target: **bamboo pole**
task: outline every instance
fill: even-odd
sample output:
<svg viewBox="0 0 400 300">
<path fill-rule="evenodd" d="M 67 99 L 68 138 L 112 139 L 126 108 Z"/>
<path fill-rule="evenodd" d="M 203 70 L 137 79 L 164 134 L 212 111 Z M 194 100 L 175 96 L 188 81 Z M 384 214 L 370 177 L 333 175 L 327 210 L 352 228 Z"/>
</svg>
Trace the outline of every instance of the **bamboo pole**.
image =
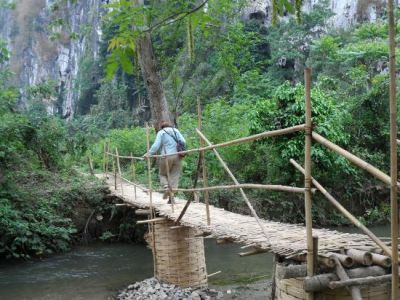
<svg viewBox="0 0 400 300">
<path fill-rule="evenodd" d="M 247 142 L 253 141 L 264 138 L 277 136 L 294 133 L 300 131 L 304 130 L 305 124 L 300 124 L 302 125 L 298 125 L 291 127 L 270 131 L 268 131 L 258 134 L 246 137 L 245 137 L 230 141 L 201 148 L 192 149 L 175 153 L 158 155 L 150 155 L 149 157 L 153 158 L 164 157 L 173 155 L 177 154 L 187 154 L 195 152 L 210 150 L 217 149 L 215 148 L 225 147 L 242 143 Z"/>
<path fill-rule="evenodd" d="M 312 277 L 314 274 L 315 265 L 314 267 L 314 250 L 312 228 L 312 212 L 311 208 L 312 204 L 311 187 L 311 148 L 312 140 L 311 135 L 312 131 L 311 108 L 311 69 L 307 67 L 304 71 L 305 89 L 305 162 L 304 185 L 305 190 L 304 194 L 305 198 L 305 221 L 306 225 L 307 247 L 307 276 Z M 310 300 L 314 299 L 314 293 L 307 293 L 307 299 Z"/>
<path fill-rule="evenodd" d="M 90 156 L 91 155 L 87 155 L 88 164 L 90 173 L 93 177 L 94 174 L 93 164 Z"/>
<path fill-rule="evenodd" d="M 390 159 L 391 165 L 390 169 L 391 181 L 390 185 L 391 213 L 391 227 L 392 249 L 392 300 L 398 299 L 398 294 L 399 277 L 398 268 L 399 264 L 398 251 L 398 237 L 399 231 L 398 226 L 399 222 L 398 218 L 397 181 L 397 118 L 396 83 L 396 59 L 395 24 L 393 6 L 393 0 L 388 0 L 388 4 L 387 8 L 388 14 L 389 42 L 389 64 L 390 84 L 389 88 L 390 118 Z"/>
<path fill-rule="evenodd" d="M 356 262 L 363 265 L 369 266 L 371 265 L 373 261 L 372 259 L 372 255 L 370 252 L 357 250 L 358 249 L 350 249 L 346 251 L 346 255 L 350 257 Z"/>
<path fill-rule="evenodd" d="M 321 291 L 327 288 L 335 288 L 337 283 L 345 286 L 348 281 L 341 281 L 335 273 L 324 273 L 310 277 L 305 278 L 304 283 L 304 290 L 307 291 L 315 291 L 313 292 Z M 390 281 L 390 274 L 386 275 L 386 271 L 382 268 L 377 266 L 370 267 L 358 268 L 351 269 L 347 269 L 346 272 L 349 278 L 357 280 L 368 278 L 376 278 L 385 275 L 389 277 L 387 281 Z M 297 277 L 305 277 L 306 273 L 304 270 L 303 276 L 300 276 L 303 274 L 297 274 Z M 351 286 L 351 280 L 349 284 Z"/>
<path fill-rule="evenodd" d="M 343 156 L 349 160 L 357 166 L 365 170 L 375 177 L 390 186 L 391 182 L 390 177 L 375 167 L 342 148 L 335 144 L 313 131 L 312 134 L 313 139 L 335 152 Z M 400 187 L 400 183 L 397 183 L 397 186 Z"/>
<path fill-rule="evenodd" d="M 107 156 L 106 151 L 107 153 L 106 144 L 106 140 L 104 140 L 103 149 L 103 173 L 106 174 L 106 158 Z"/>
<path fill-rule="evenodd" d="M 158 218 L 153 218 L 145 220 L 140 220 L 135 223 L 138 224 L 149 224 L 158 222 L 162 222 L 168 219 L 164 217 L 160 217 Z"/>
<path fill-rule="evenodd" d="M 129 156 L 119 156 L 119 158 L 130 159 L 140 160 L 144 160 L 144 158 L 142 157 L 131 156 L 133 155 Z M 109 153 L 111 152 L 107 151 L 107 154 L 114 157 L 117 156 L 113 153 Z"/>
<path fill-rule="evenodd" d="M 114 179 L 114 187 L 116 191 L 117 189 L 117 176 L 116 172 L 117 174 L 115 163 L 115 159 L 113 159 L 112 162 L 113 162 L 113 166 L 111 167 L 113 167 Z"/>
<path fill-rule="evenodd" d="M 372 258 L 373 264 L 378 265 L 383 267 L 388 268 L 392 265 L 392 260 L 390 257 L 374 253 L 370 253 L 372 254 Z"/>
<path fill-rule="evenodd" d="M 119 161 L 119 157 L 117 148 L 115 148 L 115 156 L 117 163 L 118 173 L 121 177 L 122 173 L 121 175 L 121 169 Z"/>
<path fill-rule="evenodd" d="M 342 254 L 339 253 L 329 252 L 328 255 L 333 255 L 337 257 L 342 265 L 347 268 L 349 268 L 353 266 L 354 265 L 354 261 L 352 257 Z"/>
<path fill-rule="evenodd" d="M 121 179 L 134 186 L 135 187 L 136 187 L 140 188 L 143 192 L 148 193 L 149 191 L 149 189 L 145 188 L 140 185 L 133 182 L 124 177 L 121 177 Z"/>
<path fill-rule="evenodd" d="M 149 193 L 150 210 L 151 210 L 150 218 L 154 220 L 154 211 L 152 195 L 152 188 L 151 167 L 151 162 L 149 157 L 147 160 L 148 179 Z M 155 237 L 155 231 L 154 226 L 150 226 L 148 230 L 151 230 L 152 236 L 152 247 L 153 259 L 154 271 L 154 275 L 155 277 L 157 273 L 156 258 Z M 149 127 L 147 123 L 146 124 L 146 136 L 147 154 L 149 154 L 150 146 L 150 138 Z"/>
<path fill-rule="evenodd" d="M 136 182 L 136 171 L 135 162 L 134 158 L 131 158 L 131 164 L 132 174 L 132 178 L 133 182 Z M 134 186 L 134 198 L 136 201 L 137 195 L 136 183 Z M 130 153 L 130 156 L 132 156 L 132 153 Z"/>
<path fill-rule="evenodd" d="M 200 152 L 202 168 L 203 185 L 204 189 L 208 187 L 208 180 L 206 164 L 205 159 L 205 152 L 204 150 Z M 206 205 L 207 226 L 208 224 L 209 226 L 211 221 L 210 218 L 209 197 L 209 195 L 208 190 L 204 190 L 204 201 Z M 200 99 L 199 97 L 197 100 L 198 121 L 198 128 L 201 132 L 202 128 L 202 115 Z M 204 143 L 203 139 L 200 138 L 200 147 L 202 148 L 204 147 Z"/>
<path fill-rule="evenodd" d="M 333 289 L 345 287 L 352 287 L 362 285 L 376 285 L 386 283 L 392 280 L 392 276 L 393 275 L 389 274 L 387 275 L 383 275 L 374 277 L 358 278 L 344 280 L 338 281 L 333 281 L 329 283 L 329 288 Z M 394 299 L 399 300 L 396 298 L 390 298 L 394 300 Z"/>
<path fill-rule="evenodd" d="M 312 178 L 312 182 L 315 187 L 332 203 L 344 216 L 358 228 L 373 240 L 386 254 L 391 256 L 391 251 L 389 247 L 383 242 L 373 233 L 355 217 L 334 198 L 319 182 Z M 304 169 L 294 160 L 290 158 L 290 161 L 294 167 L 304 174 Z"/>
<path fill-rule="evenodd" d="M 122 173 L 120 163 L 119 156 L 118 152 L 117 147 L 115 148 L 116 158 L 117 163 L 119 178 L 120 176 L 120 183 L 122 195 L 124 194 L 123 188 L 122 177 Z"/>
<path fill-rule="evenodd" d="M 256 248 L 249 251 L 245 252 L 243 252 L 239 253 L 239 256 L 242 257 L 250 256 L 260 254 L 266 253 L 269 251 L 262 249 Z"/>
<path fill-rule="evenodd" d="M 335 259 L 336 267 L 336 272 L 341 281 L 348 281 L 349 279 L 349 277 L 341 264 L 339 260 L 336 256 L 333 256 L 334 261 Z M 350 289 L 351 295 L 353 300 L 362 300 L 361 292 L 359 288 L 354 286 L 353 285 Z"/>
<path fill-rule="evenodd" d="M 151 210 L 145 209 L 136 209 L 135 211 L 135 215 L 143 215 L 147 216 L 151 214 Z"/>
<path fill-rule="evenodd" d="M 201 188 L 189 188 L 187 189 L 183 188 L 171 189 L 172 192 L 200 192 L 217 190 L 226 189 L 238 189 L 243 188 L 250 189 L 261 189 L 277 191 L 296 193 L 304 193 L 305 189 L 303 188 L 289 186 L 277 185 L 273 185 L 251 184 L 239 184 L 237 185 L 229 185 L 213 186 Z M 159 189 L 154 191 L 158 192 L 162 192 L 163 190 L 161 189 Z"/>
<path fill-rule="evenodd" d="M 107 180 L 108 177 L 108 165 L 109 163 L 108 154 L 107 154 L 109 146 L 107 142 L 105 142 L 106 148 L 105 155 L 106 159 L 105 164 L 105 176 Z"/>
<path fill-rule="evenodd" d="M 208 278 L 216 275 L 221 273 L 223 271 L 220 270 L 218 271 L 207 275 Z"/>
<path fill-rule="evenodd" d="M 240 192 L 246 203 L 250 211 L 252 216 L 254 217 L 261 229 L 267 240 L 269 241 L 269 238 L 267 233 L 250 202 L 247 196 L 244 192 L 242 188 L 239 188 Z M 231 178 L 234 181 L 235 185 L 239 185 L 238 181 L 224 161 L 216 149 L 213 148 L 213 151 L 217 158 L 218 159 L 225 170 Z M 208 145 L 212 145 L 210 141 L 197 129 L 196 130 L 199 135 Z"/>
</svg>

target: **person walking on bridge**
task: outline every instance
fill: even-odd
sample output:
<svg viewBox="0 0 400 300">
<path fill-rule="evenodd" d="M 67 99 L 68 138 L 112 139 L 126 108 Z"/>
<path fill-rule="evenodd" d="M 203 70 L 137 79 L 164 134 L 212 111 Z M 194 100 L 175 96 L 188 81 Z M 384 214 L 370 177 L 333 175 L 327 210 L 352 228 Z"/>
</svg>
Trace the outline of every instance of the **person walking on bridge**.
<svg viewBox="0 0 400 300">
<path fill-rule="evenodd" d="M 168 203 L 173 202 L 173 193 L 170 191 L 178 188 L 180 174 L 181 172 L 181 156 L 176 153 L 185 149 L 186 142 L 179 130 L 175 128 L 167 121 L 161 121 L 160 125 L 160 129 L 158 132 L 155 140 L 148 152 L 143 156 L 148 159 L 148 155 L 155 155 L 156 153 L 165 154 L 175 154 L 164 157 L 158 158 L 159 176 L 161 184 L 165 190 L 163 197 L 165 199 L 170 195 Z"/>
</svg>

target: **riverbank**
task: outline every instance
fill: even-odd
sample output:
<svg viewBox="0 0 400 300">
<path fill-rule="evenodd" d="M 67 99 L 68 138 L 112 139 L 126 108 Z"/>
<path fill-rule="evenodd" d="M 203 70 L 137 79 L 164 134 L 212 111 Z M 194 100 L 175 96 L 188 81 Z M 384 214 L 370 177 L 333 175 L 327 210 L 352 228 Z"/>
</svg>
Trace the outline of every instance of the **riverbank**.
<svg viewBox="0 0 400 300">
<path fill-rule="evenodd" d="M 267 300 L 271 299 L 271 281 L 261 281 L 250 284 L 241 285 L 215 286 L 211 286 L 208 288 L 180 288 L 174 285 L 161 282 L 153 277 L 142 281 L 131 284 L 125 289 L 119 292 L 116 298 L 118 300 L 146 300 L 171 300 L 175 299 L 198 300 L 242 299 L 262 300 Z"/>
</svg>

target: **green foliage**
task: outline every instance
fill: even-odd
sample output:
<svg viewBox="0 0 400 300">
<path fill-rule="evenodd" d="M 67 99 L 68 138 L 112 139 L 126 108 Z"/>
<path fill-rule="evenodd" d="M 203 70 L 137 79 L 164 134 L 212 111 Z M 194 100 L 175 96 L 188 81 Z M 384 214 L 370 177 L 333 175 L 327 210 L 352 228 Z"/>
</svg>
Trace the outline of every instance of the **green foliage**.
<svg viewBox="0 0 400 300">
<path fill-rule="evenodd" d="M 15 1 L 13 0 L 0 0 L 0 8 L 5 9 L 15 9 L 16 5 Z"/>
<path fill-rule="evenodd" d="M 242 74 L 235 84 L 232 99 L 235 103 L 256 103 L 268 99 L 274 91 L 276 87 L 276 83 L 270 78 L 262 74 L 257 70 L 253 69 Z"/>
<path fill-rule="evenodd" d="M 288 82 L 278 87 L 272 99 L 265 100 L 257 103 L 252 115 L 251 133 L 257 133 L 304 124 L 304 87 L 299 84 L 293 87 Z M 333 98 L 325 94 L 318 86 L 312 89 L 311 96 L 313 105 L 312 110 L 313 123 L 316 131 L 335 143 L 344 146 L 348 143 L 348 135 L 343 132 L 343 125 L 349 116 L 344 112 L 343 107 L 335 104 Z M 290 167 L 289 160 L 292 158 L 298 161 L 302 161 L 304 154 L 304 136 L 301 134 L 279 137 L 273 140 L 265 140 L 266 146 L 263 150 L 270 152 L 274 155 L 279 154 L 279 158 L 271 158 L 272 162 L 267 168 L 275 175 L 285 181 L 293 180 L 292 173 L 290 170 L 286 172 L 281 170 L 286 170 Z M 330 151 L 316 145 L 313 147 L 312 158 L 317 171 L 319 168 L 326 169 L 341 169 L 346 173 L 350 172 L 349 166 L 344 160 L 332 155 Z M 268 155 L 268 153 L 259 153 L 258 155 Z"/>
<path fill-rule="evenodd" d="M 219 19 L 223 14 L 228 19 L 230 14 L 236 7 L 240 7 L 242 1 L 235 2 L 224 0 L 211 0 L 205 1 L 199 4 L 194 1 L 165 1 L 155 4 L 152 3 L 141 5 L 124 0 L 118 0 L 105 6 L 110 9 L 106 17 L 108 21 L 107 25 L 116 29 L 115 36 L 110 40 L 108 48 L 110 55 L 108 56 L 106 68 L 107 78 L 111 78 L 120 67 L 128 74 L 132 74 L 134 70 L 133 60 L 137 42 L 140 37 L 147 33 L 152 33 L 161 28 L 168 25 L 184 26 L 189 23 L 182 21 L 187 17 L 190 21 L 190 29 L 187 33 L 189 56 L 194 57 L 194 32 L 198 30 L 207 37 L 209 33 L 209 26 L 214 26 L 221 23 Z M 202 9 L 207 2 L 207 9 Z"/>
<path fill-rule="evenodd" d="M 71 244 L 73 235 L 77 232 L 77 228 L 73 221 L 76 217 L 76 210 L 81 209 L 82 203 L 96 207 L 100 210 L 104 207 L 102 197 L 103 187 L 97 183 L 82 180 L 74 172 L 59 174 L 38 169 L 26 169 L 7 173 L 0 197 L 0 256 L 20 258 L 28 258 L 33 255 L 42 256 L 68 250 Z"/>
</svg>

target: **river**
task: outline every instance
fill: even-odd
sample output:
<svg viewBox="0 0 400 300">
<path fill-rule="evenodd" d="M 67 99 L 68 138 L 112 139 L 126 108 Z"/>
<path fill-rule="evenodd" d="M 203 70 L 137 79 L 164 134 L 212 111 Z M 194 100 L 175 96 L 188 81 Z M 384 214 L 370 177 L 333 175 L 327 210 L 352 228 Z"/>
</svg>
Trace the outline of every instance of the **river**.
<svg viewBox="0 0 400 300">
<path fill-rule="evenodd" d="M 151 251 L 142 245 L 93 243 L 87 246 L 80 246 L 68 253 L 54 256 L 41 260 L 34 260 L 25 262 L 17 261 L 4 261 L 0 263 L 0 300 L 76 300 L 80 299 L 90 300 L 111 299 L 116 295 L 117 291 L 136 281 L 140 281 L 153 275 L 153 269 Z M 217 245 L 214 240 L 205 240 L 207 270 L 209 274 L 221 270 L 220 274 L 210 278 L 210 285 L 237 284 L 260 279 L 267 279 L 271 276 L 272 254 L 262 254 L 241 258 L 237 254 L 245 250 L 240 249 L 240 245 L 230 244 Z M 388 225 L 371 228 L 379 236 L 388 236 L 389 230 Z M 348 232 L 357 232 L 355 228 L 344 227 L 335 229 Z"/>
</svg>

